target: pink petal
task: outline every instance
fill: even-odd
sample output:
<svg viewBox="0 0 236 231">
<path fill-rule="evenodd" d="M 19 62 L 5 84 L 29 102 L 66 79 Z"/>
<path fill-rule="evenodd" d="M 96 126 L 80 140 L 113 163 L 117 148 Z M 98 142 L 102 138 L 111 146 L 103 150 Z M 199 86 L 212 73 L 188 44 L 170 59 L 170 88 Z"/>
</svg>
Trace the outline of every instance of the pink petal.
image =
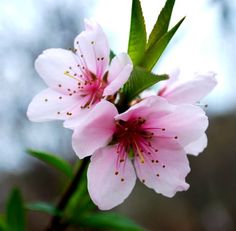
<svg viewBox="0 0 236 231">
<path fill-rule="evenodd" d="M 80 111 L 78 115 L 77 116 L 70 119 L 66 120 L 63 122 L 63 126 L 66 128 L 74 129 L 80 126 L 83 122 L 83 120 L 87 118 L 88 113 L 94 109 L 95 105 L 93 105 L 89 108 L 84 108 L 81 110 Z M 83 103 L 82 105 L 84 105 Z"/>
<path fill-rule="evenodd" d="M 74 46 L 77 51 L 76 52 L 80 61 L 85 67 L 87 69 L 98 77 L 102 77 L 106 70 L 109 63 L 109 56 L 110 50 L 106 35 L 105 34 L 101 27 L 96 23 L 90 20 L 86 20 L 85 23 L 86 30 L 79 34 L 75 39 Z"/>
<path fill-rule="evenodd" d="M 187 105 L 181 104 L 183 105 L 178 105 L 175 110 L 171 113 L 170 114 L 158 119 L 156 119 L 156 122 L 154 121 L 156 127 L 165 128 L 165 132 L 162 132 L 162 136 L 167 137 L 177 138 L 177 141 L 184 147 L 200 138 L 205 132 L 208 126 L 208 119 L 204 112 L 200 107 L 192 105 L 191 104 Z"/>
<path fill-rule="evenodd" d="M 158 193 L 160 193 L 168 197 L 173 197 L 177 191 L 184 191 L 188 189 L 189 185 L 185 182 L 185 178 L 190 171 L 188 160 L 184 151 L 176 142 L 171 142 L 167 140 L 163 139 L 157 139 L 155 145 L 158 149 L 158 153 L 152 153 L 152 157 L 145 157 L 144 163 L 141 163 L 139 159 L 135 158 L 135 166 L 138 178 L 148 187 L 154 189 Z"/>
<path fill-rule="evenodd" d="M 91 162 L 88 169 L 88 188 L 90 196 L 94 203 L 102 210 L 108 210 L 122 203 L 128 196 L 131 192 L 135 184 L 136 178 L 135 172 L 131 162 L 129 159 L 122 163 L 118 175 L 114 174 L 117 170 L 117 158 L 116 147 L 112 146 L 107 146 L 109 147 L 98 149 L 91 159 Z"/>
<path fill-rule="evenodd" d="M 184 103 L 191 103 L 193 104 L 199 101 L 209 93 L 216 86 L 217 82 L 215 78 L 215 74 L 213 73 L 205 73 L 207 74 L 198 75 L 194 78 L 188 81 L 178 81 L 173 84 L 166 89 L 162 94 L 162 97 L 164 97 L 170 102 L 175 104 Z"/>
<path fill-rule="evenodd" d="M 158 93 L 159 96 L 163 96 L 165 93 L 165 91 L 179 80 L 180 70 L 178 68 L 174 69 L 168 76 L 169 76 L 169 80 L 168 78 L 167 80 L 162 82 L 161 85 L 161 87 Z"/>
<path fill-rule="evenodd" d="M 157 96 L 151 96 L 147 98 L 138 103 L 131 107 L 125 112 L 116 116 L 115 119 L 118 120 L 122 120 L 126 121 L 130 119 L 131 118 L 135 118 L 142 117 L 146 119 L 147 120 L 151 120 L 149 119 L 156 121 L 160 118 L 164 116 L 169 114 L 175 110 L 176 106 L 175 106 L 171 104 L 165 99 L 161 97 Z"/>
<path fill-rule="evenodd" d="M 70 96 L 60 93 L 48 88 L 48 89 L 44 90 L 35 96 L 30 104 L 28 108 L 27 113 L 28 118 L 32 121 L 39 122 L 54 120 L 56 119 L 63 120 L 71 118 L 74 116 L 78 115 L 78 114 L 80 110 L 80 99 L 76 96 Z"/>
<path fill-rule="evenodd" d="M 74 53 L 72 51 L 61 49 L 50 49 L 46 50 L 37 58 L 35 62 L 35 66 L 36 70 L 46 83 L 47 85 L 57 91 L 67 94 L 76 90 L 78 85 L 78 81 L 66 75 L 65 76 L 65 71 L 67 71 L 69 67 L 73 67 L 77 65 L 76 57 Z"/>
<path fill-rule="evenodd" d="M 72 139 L 72 144 L 73 148 L 77 155 L 81 158 L 92 155 L 97 149 L 106 145 L 109 143 L 113 135 L 115 129 L 114 116 L 118 113 L 116 107 L 111 103 L 104 100 L 99 103 L 87 114 L 86 118 L 82 120 L 79 126 L 75 128 Z"/>
<path fill-rule="evenodd" d="M 120 89 L 128 79 L 130 75 L 133 68 L 132 62 L 128 55 L 126 53 L 122 53 L 113 58 L 113 59 L 110 66 L 108 76 L 108 85 L 104 90 L 103 96 L 104 94 L 104 96 L 111 95 L 112 95 Z"/>
<path fill-rule="evenodd" d="M 207 137 L 205 133 L 204 135 L 203 135 L 198 139 L 194 142 L 191 143 L 184 148 L 186 152 L 186 153 L 191 154 L 195 156 L 196 156 L 202 152 L 207 146 Z"/>
</svg>

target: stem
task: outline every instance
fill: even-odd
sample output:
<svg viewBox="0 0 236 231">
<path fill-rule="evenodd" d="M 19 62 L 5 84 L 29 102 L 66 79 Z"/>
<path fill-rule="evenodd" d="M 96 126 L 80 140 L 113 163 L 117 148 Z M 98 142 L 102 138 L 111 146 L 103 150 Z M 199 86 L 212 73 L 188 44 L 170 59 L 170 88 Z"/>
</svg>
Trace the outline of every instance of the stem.
<svg viewBox="0 0 236 231">
<path fill-rule="evenodd" d="M 86 169 L 87 165 L 89 162 L 89 157 L 87 157 L 83 159 L 81 164 L 78 169 L 73 179 L 65 192 L 62 196 L 56 208 L 60 211 L 64 212 L 63 211 L 66 207 L 71 197 L 76 190 L 79 183 L 83 174 L 84 170 Z M 64 226 L 66 225 L 61 223 L 62 217 L 54 215 L 51 220 L 48 226 L 45 231 L 58 231 L 63 230 L 67 227 Z"/>
</svg>

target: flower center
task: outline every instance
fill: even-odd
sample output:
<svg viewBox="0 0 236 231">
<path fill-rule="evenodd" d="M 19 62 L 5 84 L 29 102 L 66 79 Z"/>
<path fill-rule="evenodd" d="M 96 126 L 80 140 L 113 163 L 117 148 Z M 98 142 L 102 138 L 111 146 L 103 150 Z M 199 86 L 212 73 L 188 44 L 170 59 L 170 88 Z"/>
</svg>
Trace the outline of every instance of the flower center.
<svg viewBox="0 0 236 231">
<path fill-rule="evenodd" d="M 116 123 L 116 131 L 114 137 L 114 141 L 118 143 L 117 148 L 117 152 L 119 155 L 120 162 L 123 162 L 127 157 L 128 156 L 132 158 L 138 158 L 142 164 L 143 163 L 144 163 L 147 155 L 152 155 L 153 152 L 159 152 L 157 151 L 159 150 L 152 146 L 152 141 L 154 134 L 149 128 L 145 128 L 146 119 L 139 117 L 134 119 L 127 121 L 118 120 Z"/>
<path fill-rule="evenodd" d="M 108 72 L 105 73 L 103 77 L 98 77 L 91 72 L 89 71 L 85 68 L 84 67 L 80 68 L 80 65 L 76 66 L 81 69 L 80 70 L 81 74 L 77 74 L 76 70 L 75 70 L 71 67 L 69 67 L 69 70 L 65 71 L 64 74 L 65 75 L 76 80 L 78 82 L 77 91 L 73 91 L 81 98 L 82 98 L 84 103 L 81 106 L 81 108 L 89 108 L 94 104 L 99 102 L 103 97 L 103 92 L 105 88 L 108 84 L 107 80 Z"/>
</svg>

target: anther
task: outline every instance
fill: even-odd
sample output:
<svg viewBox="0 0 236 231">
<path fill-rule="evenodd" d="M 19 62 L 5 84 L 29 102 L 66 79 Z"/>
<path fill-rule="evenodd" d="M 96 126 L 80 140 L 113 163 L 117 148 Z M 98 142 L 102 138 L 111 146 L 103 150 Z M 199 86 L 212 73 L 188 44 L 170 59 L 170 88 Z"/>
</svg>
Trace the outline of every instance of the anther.
<svg viewBox="0 0 236 231">
<path fill-rule="evenodd" d="M 161 167 L 165 168 L 167 166 L 164 165 Z"/>
<path fill-rule="evenodd" d="M 142 179 L 142 183 L 145 183 L 145 179 Z"/>
<path fill-rule="evenodd" d="M 62 87 L 62 85 L 60 84 L 58 84 L 58 87 Z"/>
<path fill-rule="evenodd" d="M 175 136 L 174 139 L 178 139 L 178 136 Z"/>
<path fill-rule="evenodd" d="M 46 102 L 49 100 L 47 99 L 43 100 Z"/>
<path fill-rule="evenodd" d="M 62 99 L 62 96 L 60 96 L 59 99 Z"/>
<path fill-rule="evenodd" d="M 114 175 L 118 175 L 118 171 L 114 173 L 116 174 Z"/>
<path fill-rule="evenodd" d="M 157 174 L 155 175 L 158 177 L 161 175 Z"/>
<path fill-rule="evenodd" d="M 122 183 L 124 180 L 124 178 L 121 178 Z"/>
</svg>

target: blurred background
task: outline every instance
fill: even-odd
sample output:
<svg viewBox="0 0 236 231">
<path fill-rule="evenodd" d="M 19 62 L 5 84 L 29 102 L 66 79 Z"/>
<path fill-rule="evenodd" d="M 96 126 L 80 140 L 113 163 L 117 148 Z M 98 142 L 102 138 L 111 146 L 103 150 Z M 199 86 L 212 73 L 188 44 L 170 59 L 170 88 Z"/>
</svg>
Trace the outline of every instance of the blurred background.
<svg viewBox="0 0 236 231">
<path fill-rule="evenodd" d="M 176 67 L 181 68 L 182 78 L 190 78 L 193 72 L 213 71 L 217 73 L 218 86 L 203 103 L 208 103 L 207 113 L 210 117 L 210 125 L 208 131 L 209 143 L 208 148 L 197 158 L 189 157 L 192 170 L 187 179 L 191 186 L 187 192 L 179 193 L 173 198 L 169 199 L 157 194 L 138 183 L 132 194 L 125 203 L 115 209 L 132 218 L 150 231 L 193 231 L 203 230 L 210 231 L 230 231 L 236 230 L 236 152 L 235 138 L 236 126 L 236 74 L 236 1 L 222 0 L 176 0 L 172 25 L 186 14 L 187 18 L 169 46 L 155 70 L 158 73 L 168 73 Z M 73 163 L 76 159 L 71 147 L 71 131 L 62 128 L 61 122 L 39 123 L 32 123 L 26 117 L 26 110 L 33 96 L 46 86 L 34 70 L 34 60 L 44 49 L 56 47 L 67 48 L 72 47 L 74 37 L 83 29 L 83 18 L 93 18 L 101 24 L 108 36 L 111 48 L 117 53 L 127 50 L 130 16 L 131 0 L 82 0 L 78 1 L 74 0 L 27 0 L 23 1 L 15 0 L 0 0 L 0 57 L 1 63 L 0 76 L 1 80 L 0 89 L 0 211 L 4 209 L 4 203 L 12 187 L 17 185 L 23 189 L 24 198 L 29 201 L 41 200 L 54 201 L 62 189 L 64 178 L 42 164 L 25 153 L 26 148 L 39 149 L 55 153 L 67 159 Z M 148 32 L 150 32 L 161 9 L 164 4 L 164 0 L 142 0 L 142 4 Z M 38 231 L 43 230 L 49 217 L 33 213 L 29 215 L 29 230 Z"/>
</svg>

